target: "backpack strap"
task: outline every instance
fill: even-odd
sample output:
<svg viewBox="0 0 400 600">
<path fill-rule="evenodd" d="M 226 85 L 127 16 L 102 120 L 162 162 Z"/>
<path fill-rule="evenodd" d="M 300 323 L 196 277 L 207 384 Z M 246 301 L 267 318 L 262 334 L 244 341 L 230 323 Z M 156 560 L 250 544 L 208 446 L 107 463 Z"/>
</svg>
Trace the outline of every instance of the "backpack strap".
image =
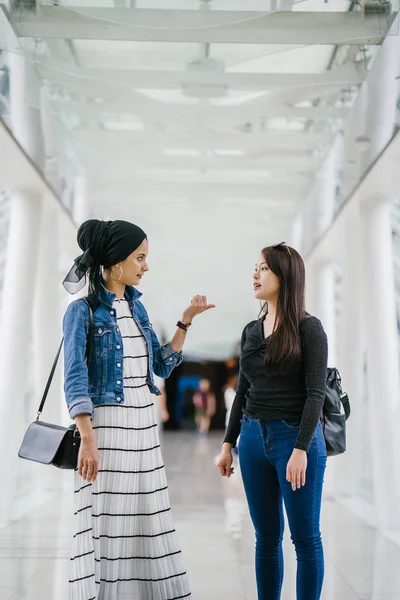
<svg viewBox="0 0 400 600">
<path fill-rule="evenodd" d="M 341 401 L 343 406 L 346 418 L 346 422 L 347 421 L 351 413 L 350 404 L 349 399 L 347 393 L 343 393 L 340 398 Z"/>
<path fill-rule="evenodd" d="M 38 421 L 41 413 L 43 412 L 43 408 L 47 398 L 59 359 L 62 349 L 64 342 L 64 337 L 62 340 L 57 351 L 44 391 L 35 420 Z M 87 364 L 89 365 L 91 358 L 93 349 L 94 335 L 94 318 L 93 311 L 91 303 L 88 298 L 82 298 L 88 306 L 89 316 L 89 327 L 87 339 L 86 354 Z"/>
</svg>

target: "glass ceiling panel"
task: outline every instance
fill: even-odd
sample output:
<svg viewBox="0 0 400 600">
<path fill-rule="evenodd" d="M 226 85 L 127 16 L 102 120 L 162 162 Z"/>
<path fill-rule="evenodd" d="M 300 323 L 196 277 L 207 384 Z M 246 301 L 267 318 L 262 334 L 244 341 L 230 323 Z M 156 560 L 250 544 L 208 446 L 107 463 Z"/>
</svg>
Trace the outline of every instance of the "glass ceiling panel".
<svg viewBox="0 0 400 600">
<path fill-rule="evenodd" d="M 196 172 L 200 178 L 209 173 L 211 182 L 235 172 L 235 180 L 251 179 L 251 173 L 263 174 L 267 185 L 276 178 L 284 182 L 286 173 L 302 182 L 299 189 L 305 189 L 310 178 L 321 163 L 337 131 L 346 126 L 350 108 L 362 81 L 356 72 L 372 62 L 363 59 L 373 55 L 378 46 L 354 47 L 353 57 L 344 62 L 343 81 L 329 84 L 329 77 L 334 76 L 336 67 L 327 71 L 336 47 L 331 44 L 305 46 L 294 42 L 286 44 L 169 42 L 90 39 L 43 36 L 17 38 L 5 15 L 0 10 L 0 76 L 12 69 L 12 55 L 26 56 L 29 69 L 24 101 L 44 123 L 52 154 L 61 174 L 73 169 L 71 155 L 105 178 L 110 177 L 110 186 L 124 167 L 127 179 L 140 173 L 170 172 L 172 180 L 180 172 Z M 222 0 L 202 4 L 214 10 L 226 12 L 228 19 L 233 10 L 260 11 L 271 5 L 280 11 L 291 2 L 235 2 Z M 307 0 L 293 3 L 293 11 L 347 12 L 351 2 L 337 0 Z M 146 2 L 137 0 L 136 8 L 198 10 L 202 3 L 172 0 Z M 113 8 L 114 1 L 89 0 L 86 8 Z M 346 191 L 352 188 L 354 173 L 345 169 L 343 187 Z M 22 10 L 11 13 L 17 23 L 25 19 Z M 70 9 L 58 8 L 60 25 Z M 72 0 L 79 13 L 86 7 L 81 0 Z M 2 118 L 12 126 L 11 116 L 3 111 Z M 352 158 L 356 163 L 360 152 L 356 148 Z M 134 10 L 122 9 L 132 17 Z"/>
<path fill-rule="evenodd" d="M 287 36 L 300 39 L 317 39 L 303 43 L 318 43 L 318 38 L 324 43 L 357 43 L 368 43 L 368 34 L 372 39 L 386 34 L 398 8 L 400 0 L 366 3 L 365 7 L 351 0 L 297 0 L 235 1 L 199 0 L 195 2 L 135 0 L 134 6 L 116 7 L 114 0 L 60 0 L 51 5 L 46 2 L 37 14 L 32 10 L 24 10 L 18 1 L 9 8 L 11 19 L 21 33 L 37 28 L 43 35 L 38 33 L 37 37 L 63 37 L 62 31 L 57 36 L 57 26 L 68 27 L 68 32 L 64 37 L 71 39 L 98 39 L 109 34 L 110 39 L 125 37 L 124 31 L 132 29 L 127 39 L 173 41 L 173 32 L 179 37 L 179 41 L 189 41 L 191 31 L 194 41 L 218 41 L 251 42 L 251 36 L 259 43 L 275 43 L 273 36 L 285 37 L 285 43 L 290 43 Z M 310 31 L 310 18 L 299 16 L 303 13 L 315 13 L 314 26 Z M 124 26 L 119 31 L 111 30 L 115 25 Z M 344 19 L 344 13 L 351 13 Z"/>
<path fill-rule="evenodd" d="M 252 11 L 266 14 L 281 11 L 295 10 L 318 11 L 344 12 L 349 10 L 352 4 L 352 0 L 319 0 L 246 0 L 246 2 L 238 0 L 135 0 L 135 8 L 139 9 L 160 10 L 189 10 L 195 12 L 199 10 L 208 11 L 225 11 L 226 13 L 239 12 L 247 13 Z M 58 0 L 57 4 L 61 6 L 88 14 L 97 15 L 95 9 L 100 9 L 115 8 L 115 4 L 114 0 Z M 228 23 L 233 22 L 229 19 L 220 22 Z"/>
</svg>

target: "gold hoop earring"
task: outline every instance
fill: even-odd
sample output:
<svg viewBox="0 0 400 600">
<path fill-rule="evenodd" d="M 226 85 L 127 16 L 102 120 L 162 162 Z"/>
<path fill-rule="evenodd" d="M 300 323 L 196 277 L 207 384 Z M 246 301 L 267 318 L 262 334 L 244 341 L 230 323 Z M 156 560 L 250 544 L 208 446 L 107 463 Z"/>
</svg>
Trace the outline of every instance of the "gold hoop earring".
<svg viewBox="0 0 400 600">
<path fill-rule="evenodd" d="M 114 265 L 111 269 L 111 279 L 114 281 L 118 282 L 120 281 L 122 277 L 123 271 L 122 267 L 119 264 L 118 267 L 120 270 L 120 274 L 117 280 L 113 276 L 113 270 L 115 267 Z"/>
</svg>

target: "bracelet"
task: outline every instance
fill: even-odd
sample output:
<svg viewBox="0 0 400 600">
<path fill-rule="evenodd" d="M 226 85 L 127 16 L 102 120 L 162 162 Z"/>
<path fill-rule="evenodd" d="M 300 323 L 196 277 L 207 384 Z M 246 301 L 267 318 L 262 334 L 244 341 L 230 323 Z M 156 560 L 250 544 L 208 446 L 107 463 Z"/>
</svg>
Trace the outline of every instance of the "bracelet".
<svg viewBox="0 0 400 600">
<path fill-rule="evenodd" d="M 191 325 L 191 323 L 187 324 L 185 324 L 180 321 L 177 322 L 177 327 L 187 332 L 189 328 Z"/>
</svg>

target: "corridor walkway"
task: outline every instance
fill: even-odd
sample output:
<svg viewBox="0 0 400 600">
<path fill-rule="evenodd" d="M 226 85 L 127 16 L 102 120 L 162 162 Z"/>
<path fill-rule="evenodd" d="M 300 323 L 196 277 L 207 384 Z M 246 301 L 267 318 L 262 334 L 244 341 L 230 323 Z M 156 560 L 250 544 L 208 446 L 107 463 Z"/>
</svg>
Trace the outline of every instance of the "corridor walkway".
<svg viewBox="0 0 400 600">
<path fill-rule="evenodd" d="M 230 481 L 221 479 L 213 463 L 218 451 L 221 436 L 214 434 L 208 440 L 198 439 L 189 432 L 163 434 L 164 456 L 168 472 L 173 512 L 192 586 L 193 600 L 257 600 L 253 570 L 253 533 L 246 506 L 239 471 Z M 72 527 L 72 474 L 53 470 L 51 476 L 59 491 L 47 494 L 47 499 L 38 507 L 25 507 L 26 514 L 13 524 L 0 531 L 0 600 L 68 600 L 69 557 Z M 323 600 L 400 600 L 400 547 L 378 533 L 340 505 L 325 498 L 323 513 L 323 529 L 327 566 Z M 286 576 L 283 600 L 295 600 L 295 558 L 287 530 L 285 542 Z M 38 467 L 39 477 L 48 477 L 49 469 Z"/>
</svg>

